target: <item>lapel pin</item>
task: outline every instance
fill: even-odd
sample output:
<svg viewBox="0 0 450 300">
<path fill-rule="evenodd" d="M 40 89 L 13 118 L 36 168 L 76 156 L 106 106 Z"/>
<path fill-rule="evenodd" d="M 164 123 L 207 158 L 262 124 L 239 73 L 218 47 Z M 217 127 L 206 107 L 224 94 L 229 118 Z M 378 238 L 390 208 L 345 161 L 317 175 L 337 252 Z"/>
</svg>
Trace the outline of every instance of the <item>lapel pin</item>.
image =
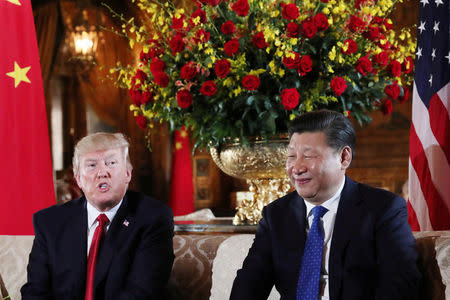
<svg viewBox="0 0 450 300">
<path fill-rule="evenodd" d="M 129 221 L 125 219 L 123 223 L 124 226 L 128 227 L 129 223 Z"/>
</svg>

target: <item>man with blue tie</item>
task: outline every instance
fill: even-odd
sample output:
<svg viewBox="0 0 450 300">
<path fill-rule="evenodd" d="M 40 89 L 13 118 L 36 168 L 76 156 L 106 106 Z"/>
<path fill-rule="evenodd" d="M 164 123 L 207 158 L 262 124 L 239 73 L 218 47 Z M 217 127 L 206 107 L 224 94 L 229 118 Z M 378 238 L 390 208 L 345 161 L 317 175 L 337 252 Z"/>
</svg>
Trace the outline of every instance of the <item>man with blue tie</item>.
<svg viewBox="0 0 450 300">
<path fill-rule="evenodd" d="M 35 238 L 29 258 L 27 283 L 21 289 L 22 299 L 73 299 L 98 300 L 165 299 L 165 291 L 173 263 L 173 216 L 170 209 L 160 202 L 136 192 L 126 191 L 131 178 L 132 167 L 128 153 L 129 143 L 121 133 L 95 133 L 85 137 L 77 143 L 73 159 L 74 175 L 84 194 L 81 198 L 73 200 L 61 205 L 56 205 L 40 211 L 33 216 Z"/>
<path fill-rule="evenodd" d="M 340 113 L 325 110 L 321 110 L 301 115 L 294 119 L 289 130 L 290 138 L 286 168 L 295 191 L 274 201 L 263 209 L 262 216 L 253 244 L 234 282 L 230 300 L 267 299 L 274 284 L 283 299 L 309 300 L 326 299 L 336 300 L 369 299 L 417 299 L 420 279 L 420 274 L 416 264 L 418 256 L 413 235 L 407 221 L 406 203 L 404 199 L 389 192 L 358 183 L 345 176 L 345 172 L 352 160 L 356 139 L 354 130 L 350 121 Z"/>
</svg>

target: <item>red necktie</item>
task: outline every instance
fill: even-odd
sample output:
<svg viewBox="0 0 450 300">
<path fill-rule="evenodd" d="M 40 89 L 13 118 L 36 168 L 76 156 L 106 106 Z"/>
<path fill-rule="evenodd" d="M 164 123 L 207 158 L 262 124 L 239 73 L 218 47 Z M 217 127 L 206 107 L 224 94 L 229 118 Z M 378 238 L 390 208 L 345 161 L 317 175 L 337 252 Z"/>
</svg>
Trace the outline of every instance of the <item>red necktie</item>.
<svg viewBox="0 0 450 300">
<path fill-rule="evenodd" d="M 104 214 L 100 214 L 96 219 L 99 223 L 95 230 L 90 249 L 88 257 L 87 273 L 86 286 L 85 296 L 85 300 L 92 300 L 93 298 L 94 280 L 95 270 L 97 259 L 97 255 L 101 241 L 105 231 L 106 226 L 109 222 L 108 217 Z"/>
</svg>

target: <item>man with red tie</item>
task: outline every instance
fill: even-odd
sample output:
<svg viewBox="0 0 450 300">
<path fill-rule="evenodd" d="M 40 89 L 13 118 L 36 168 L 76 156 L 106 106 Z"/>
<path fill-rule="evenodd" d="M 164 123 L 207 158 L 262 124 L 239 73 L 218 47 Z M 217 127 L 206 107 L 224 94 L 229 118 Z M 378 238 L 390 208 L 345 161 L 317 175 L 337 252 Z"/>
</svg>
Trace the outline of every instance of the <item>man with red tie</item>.
<svg viewBox="0 0 450 300">
<path fill-rule="evenodd" d="M 326 110 L 321 110 L 304 114 L 294 119 L 289 129 L 290 141 L 287 151 L 286 169 L 294 191 L 264 207 L 255 238 L 241 269 L 237 273 L 231 293 L 230 300 L 253 299 L 266 299 L 274 285 L 280 294 L 282 300 L 330 300 L 375 299 L 380 300 L 419 299 L 420 274 L 416 264 L 418 256 L 413 235 L 407 221 L 406 200 L 387 191 L 371 187 L 352 180 L 344 174 L 352 161 L 356 139 L 353 125 L 343 114 Z"/>
<path fill-rule="evenodd" d="M 132 167 L 128 153 L 129 143 L 122 134 L 96 133 L 83 138 L 76 145 L 73 161 L 74 175 L 84 194 L 81 198 L 37 212 L 33 218 L 35 238 L 29 259 L 27 283 L 21 289 L 22 299 L 83 299 L 87 300 L 114 299 L 164 299 L 166 286 L 169 278 L 173 262 L 173 215 L 169 208 L 157 201 L 138 193 L 126 190 L 131 179 Z"/>
</svg>

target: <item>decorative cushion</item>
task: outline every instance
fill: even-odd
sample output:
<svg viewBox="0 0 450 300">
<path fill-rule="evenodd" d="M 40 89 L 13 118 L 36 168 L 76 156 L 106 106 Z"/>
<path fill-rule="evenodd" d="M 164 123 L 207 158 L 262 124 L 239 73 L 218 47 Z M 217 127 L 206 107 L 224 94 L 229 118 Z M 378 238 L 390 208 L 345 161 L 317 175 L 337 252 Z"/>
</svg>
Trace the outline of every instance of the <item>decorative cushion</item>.
<svg viewBox="0 0 450 300">
<path fill-rule="evenodd" d="M 21 299 L 20 289 L 26 281 L 27 273 L 26 269 L 28 262 L 29 254 L 31 250 L 34 236 L 14 236 L 0 235 L 0 273 L 3 279 L 6 288 L 12 300 Z"/>
<path fill-rule="evenodd" d="M 419 261 L 419 267 L 423 275 L 422 286 L 421 293 L 422 291 L 421 299 L 439 300 L 442 299 L 450 299 L 450 231 L 425 231 L 423 232 L 415 232 L 416 244 L 420 254 Z"/>
<path fill-rule="evenodd" d="M 237 270 L 241 268 L 244 260 L 248 253 L 248 251 L 253 242 L 254 236 L 253 234 L 238 234 L 230 237 L 221 243 L 217 252 L 212 269 L 212 284 L 210 300 L 218 300 L 229 299 L 232 286 Z M 280 299 L 280 295 L 274 286 L 268 299 L 271 300 Z"/>
<path fill-rule="evenodd" d="M 216 255 L 217 247 L 230 235 L 175 235 L 173 240 L 175 257 L 171 276 L 169 284 L 170 299 L 181 299 L 190 300 L 209 299 L 212 279 L 212 263 Z"/>
</svg>

